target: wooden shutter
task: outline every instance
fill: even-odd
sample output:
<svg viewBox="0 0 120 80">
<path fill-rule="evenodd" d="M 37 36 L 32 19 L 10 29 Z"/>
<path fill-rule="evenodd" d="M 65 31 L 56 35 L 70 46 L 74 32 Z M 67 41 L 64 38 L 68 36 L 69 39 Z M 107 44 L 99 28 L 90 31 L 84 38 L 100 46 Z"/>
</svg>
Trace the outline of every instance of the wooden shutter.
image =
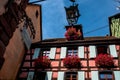
<svg viewBox="0 0 120 80">
<path fill-rule="evenodd" d="M 48 71 L 46 75 L 45 80 L 52 80 L 52 72 L 50 71 Z"/>
<path fill-rule="evenodd" d="M 84 58 L 84 46 L 79 46 L 78 49 L 78 55 L 80 58 Z"/>
<path fill-rule="evenodd" d="M 96 46 L 89 46 L 90 58 L 95 58 L 96 56 Z"/>
<path fill-rule="evenodd" d="M 34 72 L 29 72 L 28 75 L 27 80 L 33 80 L 34 74 Z"/>
<path fill-rule="evenodd" d="M 57 80 L 64 80 L 64 72 L 58 72 L 58 76 Z"/>
<path fill-rule="evenodd" d="M 115 80 L 120 80 L 120 71 L 114 71 Z"/>
<path fill-rule="evenodd" d="M 91 80 L 99 80 L 98 71 L 91 71 Z"/>
<path fill-rule="evenodd" d="M 56 48 L 51 48 L 50 51 L 49 57 L 50 59 L 54 59 L 55 58 Z"/>
<path fill-rule="evenodd" d="M 67 47 L 61 47 L 60 58 L 65 58 L 66 56 L 67 51 Z"/>
<path fill-rule="evenodd" d="M 110 50 L 110 54 L 114 57 L 117 57 L 117 53 L 115 45 L 109 45 Z"/>
<path fill-rule="evenodd" d="M 35 48 L 34 53 L 32 59 L 34 59 L 38 58 L 40 52 L 40 48 Z"/>
<path fill-rule="evenodd" d="M 78 80 L 85 80 L 85 78 L 84 71 L 78 71 Z"/>
</svg>

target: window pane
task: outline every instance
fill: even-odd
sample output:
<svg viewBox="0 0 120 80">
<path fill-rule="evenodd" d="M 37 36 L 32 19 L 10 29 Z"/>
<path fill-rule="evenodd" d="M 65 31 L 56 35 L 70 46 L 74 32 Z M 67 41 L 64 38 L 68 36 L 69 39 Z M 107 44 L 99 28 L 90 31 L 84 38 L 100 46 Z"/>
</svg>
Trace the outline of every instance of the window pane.
<svg viewBox="0 0 120 80">
<path fill-rule="evenodd" d="M 67 80 L 71 80 L 69 79 L 64 79 Z"/>
<path fill-rule="evenodd" d="M 65 76 L 65 80 L 77 80 L 77 73 L 75 72 L 67 72 Z"/>
<path fill-rule="evenodd" d="M 77 47 L 74 48 L 70 47 L 67 51 L 68 56 L 75 55 L 77 55 L 78 49 L 77 51 Z"/>
<path fill-rule="evenodd" d="M 111 74 L 107 74 L 107 78 L 110 79 L 112 79 L 112 75 Z"/>
<path fill-rule="evenodd" d="M 112 79 L 106 79 L 109 80 L 114 80 Z"/>
<path fill-rule="evenodd" d="M 70 75 L 66 75 L 66 78 L 70 78 Z"/>
<path fill-rule="evenodd" d="M 113 73 L 111 71 L 107 72 L 109 71 L 105 72 L 106 71 L 100 73 L 100 80 L 114 80 L 113 77 Z"/>
<path fill-rule="evenodd" d="M 75 73 L 73 76 L 72 74 L 72 78 L 76 78 L 77 75 Z"/>
<path fill-rule="evenodd" d="M 78 80 L 76 79 L 71 79 L 74 80 Z"/>
<path fill-rule="evenodd" d="M 105 79 L 105 74 L 100 74 L 100 79 Z"/>
<path fill-rule="evenodd" d="M 72 53 L 72 50 L 68 50 L 68 53 Z"/>
<path fill-rule="evenodd" d="M 97 46 L 97 50 L 98 54 L 101 53 L 109 53 L 107 52 L 108 46 L 106 45 L 100 45 L 102 46 Z"/>
<path fill-rule="evenodd" d="M 42 53 L 44 57 L 45 56 L 49 56 L 50 52 L 50 50 L 46 50 L 44 49 Z"/>
</svg>

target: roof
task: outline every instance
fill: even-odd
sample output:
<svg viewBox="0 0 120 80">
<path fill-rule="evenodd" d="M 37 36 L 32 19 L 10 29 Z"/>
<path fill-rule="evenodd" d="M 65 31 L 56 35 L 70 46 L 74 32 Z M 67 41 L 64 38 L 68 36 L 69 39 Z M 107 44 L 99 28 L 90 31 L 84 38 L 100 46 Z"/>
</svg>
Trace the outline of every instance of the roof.
<svg viewBox="0 0 120 80">
<path fill-rule="evenodd" d="M 77 46 L 84 45 L 88 46 L 86 45 L 94 45 L 109 44 L 120 44 L 120 38 L 118 38 L 111 36 L 98 36 L 94 37 L 86 37 L 82 40 L 75 40 L 69 41 L 65 39 L 67 38 L 61 38 L 47 39 L 34 43 L 33 43 L 31 47 L 33 48 L 38 47 L 53 47 L 68 46 L 75 46 L 76 45 Z"/>
</svg>

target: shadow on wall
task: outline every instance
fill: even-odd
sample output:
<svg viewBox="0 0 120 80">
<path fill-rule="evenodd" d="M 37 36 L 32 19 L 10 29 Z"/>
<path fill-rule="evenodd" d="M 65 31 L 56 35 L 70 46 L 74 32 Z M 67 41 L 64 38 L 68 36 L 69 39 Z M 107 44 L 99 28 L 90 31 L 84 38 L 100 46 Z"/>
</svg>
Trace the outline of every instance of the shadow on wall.
<svg viewBox="0 0 120 80">
<path fill-rule="evenodd" d="M 0 70 L 4 62 L 5 61 L 3 56 L 4 56 L 5 51 L 7 44 L 8 46 L 9 41 L 12 37 L 14 32 L 18 26 L 17 26 L 21 21 L 24 17 L 25 13 L 24 15 L 25 11 L 25 9 L 28 3 L 28 0 L 8 0 L 8 2 L 4 5 L 5 11 L 6 12 L 1 15 L 0 16 Z"/>
</svg>

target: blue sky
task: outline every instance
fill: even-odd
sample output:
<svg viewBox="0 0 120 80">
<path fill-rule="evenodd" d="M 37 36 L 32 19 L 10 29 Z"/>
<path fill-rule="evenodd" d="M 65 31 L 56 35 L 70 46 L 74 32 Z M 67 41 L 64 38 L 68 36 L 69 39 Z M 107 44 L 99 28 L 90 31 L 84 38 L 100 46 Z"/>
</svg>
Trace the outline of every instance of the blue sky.
<svg viewBox="0 0 120 80">
<path fill-rule="evenodd" d="M 77 2 L 79 5 L 79 11 L 81 15 L 79 18 L 78 24 L 82 24 L 83 32 L 84 37 L 99 36 L 104 36 L 108 34 L 109 34 L 109 24 L 108 17 L 109 17 L 118 13 L 120 13 L 120 10 L 116 10 L 116 6 L 120 5 L 114 0 L 76 0 L 76 4 Z M 36 3 L 42 5 L 42 23 L 43 39 L 56 38 L 64 38 L 65 28 L 63 28 L 67 25 L 68 25 L 66 18 L 66 15 L 64 7 L 67 7 L 71 5 L 72 3 L 68 0 L 47 0 L 42 2 Z M 35 0 L 29 0 L 32 1 L 37 1 Z"/>
</svg>

